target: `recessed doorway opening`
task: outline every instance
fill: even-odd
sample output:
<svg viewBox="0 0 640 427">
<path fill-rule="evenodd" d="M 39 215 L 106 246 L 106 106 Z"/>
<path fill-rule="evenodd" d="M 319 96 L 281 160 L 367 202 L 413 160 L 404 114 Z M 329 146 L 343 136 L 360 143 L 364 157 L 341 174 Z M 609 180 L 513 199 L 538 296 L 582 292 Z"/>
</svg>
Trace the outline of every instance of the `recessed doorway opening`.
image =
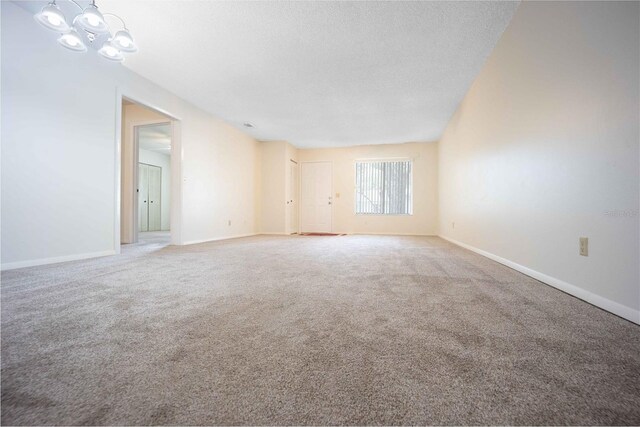
<svg viewBox="0 0 640 427">
<path fill-rule="evenodd" d="M 174 228 L 177 223 L 174 216 L 179 213 L 179 205 L 176 201 L 174 192 L 179 181 L 179 156 L 172 156 L 178 139 L 178 120 L 156 110 L 123 97 L 122 102 L 121 169 L 121 193 L 120 240 L 123 245 L 131 244 L 148 245 L 155 247 L 163 247 L 172 243 L 179 243 L 178 236 L 174 235 Z"/>
</svg>

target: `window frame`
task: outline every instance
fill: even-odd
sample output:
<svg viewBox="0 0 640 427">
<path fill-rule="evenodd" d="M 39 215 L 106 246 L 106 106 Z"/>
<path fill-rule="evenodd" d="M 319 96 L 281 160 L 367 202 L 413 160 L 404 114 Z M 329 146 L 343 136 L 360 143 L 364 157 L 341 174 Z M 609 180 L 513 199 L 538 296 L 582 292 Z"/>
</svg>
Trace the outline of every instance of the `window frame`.
<svg viewBox="0 0 640 427">
<path fill-rule="evenodd" d="M 355 159 L 353 165 L 353 169 L 354 173 L 353 177 L 354 185 L 354 215 L 359 216 L 382 216 L 386 217 L 395 216 L 414 216 L 414 159 L 407 157 L 396 157 L 394 158 L 377 158 Z M 357 211 L 358 198 L 357 196 L 358 192 L 357 179 L 358 179 L 357 170 L 358 164 L 363 163 L 390 163 L 392 162 L 409 162 L 410 164 L 409 182 L 410 188 L 410 194 L 409 213 L 366 213 Z"/>
</svg>

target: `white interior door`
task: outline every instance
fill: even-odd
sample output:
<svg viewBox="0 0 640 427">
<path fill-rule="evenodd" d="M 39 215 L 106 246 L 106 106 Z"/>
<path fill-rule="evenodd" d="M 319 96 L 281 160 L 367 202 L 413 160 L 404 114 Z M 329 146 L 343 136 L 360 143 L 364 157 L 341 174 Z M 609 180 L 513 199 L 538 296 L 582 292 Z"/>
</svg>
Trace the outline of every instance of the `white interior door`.
<svg viewBox="0 0 640 427">
<path fill-rule="evenodd" d="M 290 222 L 289 227 L 289 233 L 298 233 L 298 192 L 299 194 L 298 166 L 296 163 L 290 162 L 289 177 L 290 182 L 289 187 L 289 197 L 288 201 L 289 217 Z"/>
<path fill-rule="evenodd" d="M 139 232 L 152 231 L 161 231 L 161 167 L 139 163 L 138 170 L 138 188 Z"/>
<path fill-rule="evenodd" d="M 148 231 L 161 231 L 161 180 L 162 168 L 157 166 L 148 165 L 148 169 L 149 183 L 148 188 L 149 192 L 148 197 L 149 202 Z"/>
<path fill-rule="evenodd" d="M 148 175 L 149 170 L 146 164 L 139 163 L 138 168 L 138 214 L 139 222 L 138 231 L 143 232 L 148 231 L 148 214 L 149 210 L 148 191 L 149 178 Z"/>
<path fill-rule="evenodd" d="M 309 163 L 302 163 L 301 170 L 301 192 L 300 215 L 300 224 L 301 232 L 331 232 L 332 228 L 331 224 L 332 212 L 332 166 L 330 162 L 311 162 Z"/>
</svg>

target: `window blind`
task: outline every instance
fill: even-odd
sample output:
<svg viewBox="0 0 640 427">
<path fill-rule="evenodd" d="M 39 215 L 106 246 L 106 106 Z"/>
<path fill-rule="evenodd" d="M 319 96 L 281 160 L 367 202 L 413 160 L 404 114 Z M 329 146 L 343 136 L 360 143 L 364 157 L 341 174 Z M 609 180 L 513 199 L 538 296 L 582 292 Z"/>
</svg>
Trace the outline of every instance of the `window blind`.
<svg viewBox="0 0 640 427">
<path fill-rule="evenodd" d="M 412 161 L 376 161 L 356 162 L 356 214 L 375 214 L 398 215 L 412 214 Z"/>
</svg>

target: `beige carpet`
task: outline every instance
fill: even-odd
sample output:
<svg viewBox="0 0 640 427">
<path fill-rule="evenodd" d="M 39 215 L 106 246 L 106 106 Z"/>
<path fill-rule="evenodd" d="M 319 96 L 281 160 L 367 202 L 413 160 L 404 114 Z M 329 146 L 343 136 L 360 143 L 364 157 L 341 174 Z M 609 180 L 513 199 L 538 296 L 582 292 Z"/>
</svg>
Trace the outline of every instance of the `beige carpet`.
<svg viewBox="0 0 640 427">
<path fill-rule="evenodd" d="M 640 327 L 482 257 L 435 238 L 363 236 L 325 237 L 257 237 L 174 248 L 158 244 L 130 246 L 121 256 L 4 272 L 2 278 L 2 424 L 565 424 L 640 424 Z"/>
</svg>

